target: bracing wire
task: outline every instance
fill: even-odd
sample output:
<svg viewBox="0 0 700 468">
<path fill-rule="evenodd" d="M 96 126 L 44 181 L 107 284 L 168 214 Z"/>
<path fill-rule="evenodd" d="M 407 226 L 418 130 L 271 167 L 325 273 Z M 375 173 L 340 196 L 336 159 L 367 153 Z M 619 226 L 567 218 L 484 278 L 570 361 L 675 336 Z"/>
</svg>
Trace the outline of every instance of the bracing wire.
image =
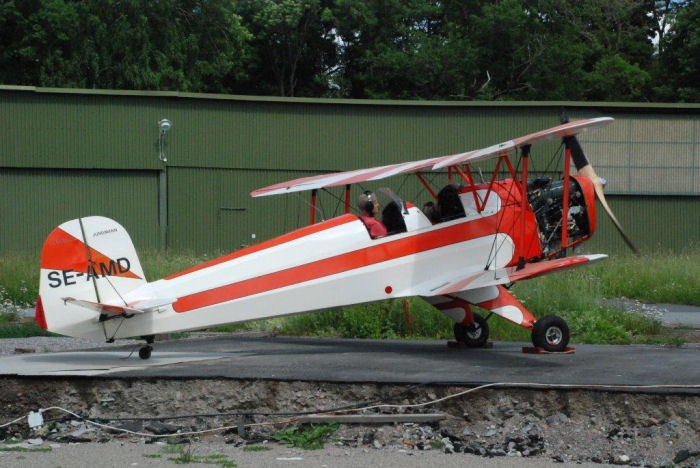
<svg viewBox="0 0 700 468">
<path fill-rule="evenodd" d="M 505 236 L 501 241 L 499 246 L 498 244 L 498 236 L 495 234 L 485 268 L 487 269 L 491 267 L 492 263 L 496 261 L 498 253 L 501 249 L 506 240 Z M 506 211 L 502 209 L 499 215 L 496 228 L 496 233 L 500 232 L 501 226 L 504 221 Z M 506 200 L 508 204 L 505 206 L 510 206 L 511 203 L 516 203 L 511 199 L 512 192 L 515 186 L 515 182 L 509 186 Z M 514 169 L 517 175 L 522 160 L 522 157 L 519 157 L 515 168 Z M 524 189 L 526 192 L 526 187 Z"/>
</svg>

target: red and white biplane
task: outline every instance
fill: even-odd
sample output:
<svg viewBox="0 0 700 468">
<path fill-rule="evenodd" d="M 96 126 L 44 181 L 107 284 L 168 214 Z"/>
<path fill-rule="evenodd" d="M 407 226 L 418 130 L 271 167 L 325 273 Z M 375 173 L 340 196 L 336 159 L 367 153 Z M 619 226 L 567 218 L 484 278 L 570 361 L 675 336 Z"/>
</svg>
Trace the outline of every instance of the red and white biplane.
<svg viewBox="0 0 700 468">
<path fill-rule="evenodd" d="M 505 289 L 509 283 L 598 261 L 606 255 L 578 255 L 565 257 L 561 254 L 591 237 L 596 227 L 595 200 L 597 196 L 629 246 L 634 248 L 605 202 L 602 180 L 594 173 L 575 137 L 579 132 L 609 124 L 614 119 L 603 117 L 571 122 L 476 151 L 386 166 L 302 178 L 253 191 L 252 197 L 311 191 L 311 225 L 161 279 L 147 283 L 129 234 L 112 219 L 96 216 L 67 221 L 52 231 L 45 242 L 41 257 L 40 296 L 37 301 L 36 321 L 42 328 L 65 335 L 110 341 L 118 338 L 140 336 L 147 341 L 138 354 L 145 360 L 150 357 L 154 335 L 417 295 L 453 319 L 456 340 L 471 347 L 485 346 L 488 338 L 488 322 L 470 308 L 473 304 L 531 331 L 533 344 L 548 351 L 564 351 L 570 338 L 566 321 L 555 315 L 536 318 Z M 388 235 L 372 239 L 362 220 L 350 210 L 351 185 L 413 172 L 434 200 L 429 215 L 387 189 L 379 189 L 390 198 L 381 216 Z M 532 144 L 562 138 L 565 156 L 562 179 L 528 178 L 528 163 Z M 315 223 L 317 190 L 331 187 L 345 187 L 345 214 Z M 475 182 L 471 164 L 493 158 L 496 163 L 489 181 Z M 432 187 L 420 173 L 447 168 L 449 184 L 439 189 Z M 579 173 L 571 176 L 571 160 Z M 509 177 L 499 179 L 501 171 Z"/>
</svg>

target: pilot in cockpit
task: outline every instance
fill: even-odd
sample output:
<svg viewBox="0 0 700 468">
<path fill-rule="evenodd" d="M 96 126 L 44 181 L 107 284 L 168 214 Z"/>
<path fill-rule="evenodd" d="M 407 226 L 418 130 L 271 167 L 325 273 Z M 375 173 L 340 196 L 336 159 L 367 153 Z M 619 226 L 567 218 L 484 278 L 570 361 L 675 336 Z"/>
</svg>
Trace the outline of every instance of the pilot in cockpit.
<svg viewBox="0 0 700 468">
<path fill-rule="evenodd" d="M 387 235 L 387 230 L 383 223 L 374 216 L 379 213 L 380 205 L 377 197 L 373 192 L 368 190 L 359 195 L 358 200 L 358 207 L 361 211 L 360 218 L 369 232 L 371 238 L 383 237 Z"/>
</svg>

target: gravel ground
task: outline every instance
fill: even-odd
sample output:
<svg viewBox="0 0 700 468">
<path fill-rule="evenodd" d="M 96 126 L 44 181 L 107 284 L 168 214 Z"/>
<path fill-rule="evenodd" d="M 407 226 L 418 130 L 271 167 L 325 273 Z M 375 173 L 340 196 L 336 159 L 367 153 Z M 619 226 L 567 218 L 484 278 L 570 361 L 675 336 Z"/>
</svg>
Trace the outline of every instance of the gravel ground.
<svg viewBox="0 0 700 468">
<path fill-rule="evenodd" d="M 421 408 L 383 409 L 383 413 L 420 411 L 446 413 L 446 420 L 430 425 L 413 423 L 342 425 L 334 432 L 328 447 L 358 455 L 383 451 L 389 460 L 408 456 L 425 457 L 427 452 L 441 456 L 434 462 L 442 464 L 442 455 L 466 462 L 466 456 L 536 460 L 540 463 L 610 463 L 623 465 L 700 467 L 700 396 L 689 395 L 511 389 L 484 389 Z M 44 425 L 31 431 L 25 420 L 0 429 L 0 439 L 35 440 L 41 448 L 55 444 L 110 444 L 120 441 L 130 444 L 148 444 L 172 433 L 170 440 L 194 444 L 194 448 L 204 452 L 222 444 L 236 448 L 267 442 L 281 450 L 281 446 L 271 441 L 276 431 L 295 426 L 288 415 L 383 402 L 405 405 L 432 401 L 467 390 L 457 386 L 425 386 L 207 379 L 159 379 L 151 380 L 101 379 L 51 377 L 40 380 L 33 378 L 5 378 L 0 388 L 1 425 L 39 409 L 59 406 L 111 427 L 96 427 L 60 410 L 52 409 L 44 413 Z M 352 466 L 324 458 L 327 466 Z M 239 424 L 252 424 L 244 433 L 238 433 Z M 215 430 L 185 437 L 182 432 Z M 114 428 L 140 433 L 125 435 Z M 362 410 L 361 414 L 374 415 L 376 410 Z"/>
<path fill-rule="evenodd" d="M 618 309 L 628 313 L 632 313 L 643 316 L 650 319 L 663 322 L 664 316 L 666 312 L 665 308 L 655 304 L 646 304 L 636 300 L 624 298 L 619 298 L 615 299 L 601 299 L 601 305 Z"/>
<path fill-rule="evenodd" d="M 239 467 L 324 467 L 355 468 L 359 466 L 397 468 L 434 466 L 461 468 L 467 466 L 501 468 L 519 468 L 562 467 L 561 463 L 551 461 L 510 457 L 485 458 L 470 454 L 450 455 L 435 450 L 415 452 L 400 448 L 383 450 L 362 448 L 328 447 L 322 450 L 309 451 L 271 444 L 258 444 L 256 451 L 219 442 L 196 443 L 188 447 L 196 459 L 210 461 L 206 465 L 202 463 L 187 463 L 187 467 L 226 466 L 210 462 L 217 459 L 222 462 L 233 462 Z M 170 451 L 165 445 L 153 444 L 146 445 L 143 441 L 114 441 L 107 443 L 87 443 L 78 445 L 56 444 L 45 444 L 44 448 L 51 448 L 50 452 L 0 453 L 0 464 L 5 468 L 25 468 L 29 466 L 63 467 L 84 466 L 114 467 L 143 466 L 151 467 L 176 466 L 172 460 L 182 456 Z M 602 465 L 586 463 L 574 465 L 578 467 L 598 467 Z"/>
<path fill-rule="evenodd" d="M 426 407 L 427 412 L 441 411 L 451 416 L 440 424 L 343 425 L 334 433 L 335 443 L 320 451 L 306 452 L 269 442 L 272 452 L 243 452 L 243 446 L 272 440 L 273 426 L 251 428 L 242 439 L 235 431 L 198 436 L 185 440 L 196 454 L 223 453 L 241 466 L 289 466 L 295 464 L 318 466 L 424 466 L 431 463 L 443 466 L 529 466 L 541 466 L 552 463 L 700 467 L 700 397 L 696 395 L 654 395 L 580 391 L 489 390 Z M 119 421 L 113 418 L 237 412 L 303 412 L 373 401 L 388 401 L 405 404 L 431 400 L 465 390 L 459 387 L 375 385 L 293 382 L 210 380 L 179 380 L 133 381 L 102 379 L 65 379 L 56 377 L 43 380 L 7 378 L 0 387 L 0 425 L 42 407 L 60 406 L 90 418 L 99 418 L 116 427 L 155 434 L 185 432 L 238 424 L 232 417 L 203 418 L 199 417 L 160 421 Z M 42 428 L 30 431 L 25 422 L 0 429 L 0 439 L 32 439 L 49 452 L 0 452 L 0 466 L 74 466 L 73 457 L 79 457 L 81 466 L 173 466 L 164 453 L 160 458 L 148 458 L 143 455 L 159 453 L 156 438 L 121 435 L 117 432 L 84 425 L 82 420 L 53 411 Z M 51 352 L 143 344 L 136 340 L 121 340 L 111 345 L 61 336 L 0 340 L 0 355 L 14 354 L 17 349 Z M 246 422 L 263 423 L 275 420 L 275 416 L 249 416 Z"/>
</svg>

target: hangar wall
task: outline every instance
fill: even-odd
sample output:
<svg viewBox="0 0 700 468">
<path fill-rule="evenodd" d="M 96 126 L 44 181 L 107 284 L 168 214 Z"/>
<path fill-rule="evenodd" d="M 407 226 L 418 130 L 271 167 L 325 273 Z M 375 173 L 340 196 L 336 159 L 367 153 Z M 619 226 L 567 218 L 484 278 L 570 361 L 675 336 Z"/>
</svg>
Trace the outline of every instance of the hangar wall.
<svg viewBox="0 0 700 468">
<path fill-rule="evenodd" d="M 582 142 L 598 173 L 608 179 L 609 202 L 633 239 L 645 250 L 683 250 L 690 241 L 700 245 L 700 104 L 635 104 L 560 102 L 461 102 L 367 101 L 210 95 L 164 92 L 135 92 L 0 86 L 0 253 L 39 250 L 47 233 L 61 222 L 81 215 L 111 216 L 128 229 L 138 250 L 159 248 L 158 219 L 158 178 L 163 167 L 158 158 L 158 121 L 168 117 L 174 124 L 166 139 L 168 194 L 168 248 L 207 252 L 225 252 L 278 235 L 306 223 L 309 214 L 308 195 L 250 198 L 248 193 L 256 188 L 309 174 L 387 164 L 479 148 L 558 124 L 559 111 L 564 106 L 572 119 L 608 115 L 616 118 L 615 124 L 583 136 Z M 624 248 L 607 219 L 601 219 L 598 231 L 585 250 L 621 252 Z M 382 182 L 419 205 L 428 196 L 413 177 L 392 179 Z M 321 197 L 319 218 L 330 217 L 342 210 L 338 192 Z M 539 148 L 542 160 L 532 157 L 534 169 L 545 169 L 558 147 L 550 143 Z"/>
</svg>

